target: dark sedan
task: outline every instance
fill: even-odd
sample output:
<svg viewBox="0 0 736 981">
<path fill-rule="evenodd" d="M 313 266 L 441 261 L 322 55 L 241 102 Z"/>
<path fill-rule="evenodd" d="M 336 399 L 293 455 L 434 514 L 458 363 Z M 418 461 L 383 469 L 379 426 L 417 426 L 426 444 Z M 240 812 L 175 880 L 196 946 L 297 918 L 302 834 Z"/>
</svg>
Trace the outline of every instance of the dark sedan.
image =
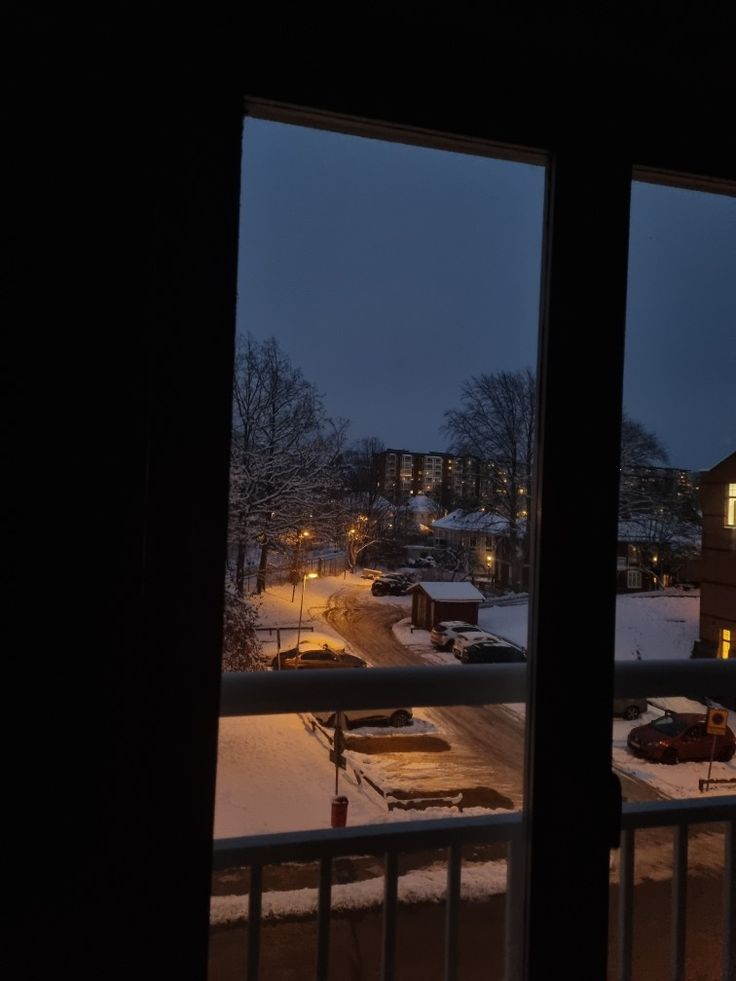
<svg viewBox="0 0 736 981">
<path fill-rule="evenodd" d="M 371 592 L 373 596 L 396 595 L 404 595 L 409 586 L 413 584 L 412 580 L 406 577 L 398 575 L 386 575 L 374 580 L 371 585 Z"/>
<path fill-rule="evenodd" d="M 463 664 L 482 663 L 526 663 L 526 656 L 523 650 L 509 644 L 490 641 L 478 641 L 463 648 L 454 654 Z"/>
</svg>

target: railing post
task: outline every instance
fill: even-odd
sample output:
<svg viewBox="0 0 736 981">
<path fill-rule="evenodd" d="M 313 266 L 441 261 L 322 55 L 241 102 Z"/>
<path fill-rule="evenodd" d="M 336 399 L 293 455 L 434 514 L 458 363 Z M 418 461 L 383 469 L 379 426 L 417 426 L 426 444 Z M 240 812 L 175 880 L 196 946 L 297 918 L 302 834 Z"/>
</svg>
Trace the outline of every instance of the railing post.
<svg viewBox="0 0 736 981">
<path fill-rule="evenodd" d="M 679 824 L 674 829 L 673 852 L 672 905 L 672 981 L 685 981 L 685 964 L 687 909 L 688 842 L 688 825 Z"/>
<path fill-rule="evenodd" d="M 725 829 L 724 901 L 722 965 L 722 981 L 736 981 L 736 929 L 734 925 L 736 917 L 736 817 L 732 817 Z"/>
<path fill-rule="evenodd" d="M 525 853 L 522 836 L 514 834 L 507 844 L 506 924 L 505 933 L 505 968 L 504 975 L 505 981 L 521 981 L 523 969 L 524 887 L 525 875 L 524 865 Z"/>
</svg>

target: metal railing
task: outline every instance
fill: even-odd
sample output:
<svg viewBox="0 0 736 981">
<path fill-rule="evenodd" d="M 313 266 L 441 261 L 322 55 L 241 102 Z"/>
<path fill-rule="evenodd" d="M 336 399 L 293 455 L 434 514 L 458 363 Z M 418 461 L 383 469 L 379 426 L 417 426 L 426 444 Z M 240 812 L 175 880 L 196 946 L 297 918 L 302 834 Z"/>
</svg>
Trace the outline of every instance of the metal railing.
<svg viewBox="0 0 736 981">
<path fill-rule="evenodd" d="M 330 932 L 332 865 L 335 858 L 343 856 L 384 856 L 384 892 L 381 949 L 381 980 L 390 981 L 395 977 L 396 945 L 396 925 L 398 902 L 398 856 L 403 853 L 427 849 L 448 848 L 448 859 L 445 924 L 445 980 L 453 981 L 457 978 L 458 926 L 462 861 L 461 850 L 464 844 L 507 843 L 507 871 L 505 951 L 506 979 L 518 978 L 520 925 L 515 922 L 521 908 L 517 895 L 522 858 L 522 815 L 517 812 L 491 817 L 454 818 L 403 822 L 400 828 L 382 825 L 278 834 L 255 837 L 217 840 L 214 846 L 214 871 L 223 871 L 237 867 L 250 867 L 251 873 L 248 907 L 247 981 L 259 981 L 263 866 L 291 862 L 320 862 L 317 920 L 317 943 L 315 981 L 326 981 Z"/>
<path fill-rule="evenodd" d="M 447 848 L 448 856 L 445 927 L 445 980 L 457 979 L 457 945 L 463 844 L 507 843 L 507 869 L 505 955 L 505 981 L 517 981 L 521 976 L 521 946 L 523 898 L 524 814 L 511 814 L 405 822 L 400 826 L 367 826 L 217 840 L 214 845 L 214 871 L 250 866 L 251 872 L 248 913 L 247 981 L 259 981 L 261 922 L 264 866 L 286 862 L 320 862 L 315 981 L 326 981 L 330 933 L 332 862 L 339 856 L 379 855 L 384 861 L 384 893 L 381 950 L 381 981 L 392 981 L 395 975 L 398 856 L 425 848 Z M 308 673 L 223 675 L 221 716 L 281 714 L 291 712 L 391 706 L 398 703 L 429 705 L 476 705 L 523 702 L 526 698 L 526 665 L 467 666 L 456 672 L 442 668 L 378 668 L 362 673 L 357 687 L 350 672 Z M 691 824 L 726 823 L 721 981 L 736 981 L 734 922 L 736 915 L 736 797 L 728 796 L 717 801 L 705 799 L 628 804 L 622 807 L 618 925 L 618 981 L 631 981 L 635 830 L 674 827 L 672 946 L 672 981 L 684 980 L 688 833 Z M 616 665 L 614 694 L 636 696 L 664 690 L 669 695 L 712 696 L 718 692 L 733 693 L 736 664 L 727 662 L 663 661 Z"/>
<path fill-rule="evenodd" d="M 507 843 L 507 881 L 505 903 L 505 980 L 516 981 L 520 976 L 521 884 L 523 817 L 520 812 L 495 816 L 412 821 L 399 828 L 381 825 L 218 840 L 214 847 L 214 871 L 250 867 L 246 981 L 260 981 L 263 867 L 288 862 L 319 862 L 315 981 L 326 981 L 330 938 L 331 896 L 333 861 L 340 856 L 383 856 L 384 871 L 383 914 L 381 937 L 381 980 L 390 981 L 395 977 L 398 894 L 398 857 L 403 853 L 435 848 L 447 848 L 447 883 L 445 905 L 444 981 L 457 981 L 458 935 L 463 845 Z M 671 981 L 685 981 L 685 959 L 688 835 L 691 825 L 722 822 L 726 824 L 722 920 L 721 981 L 736 980 L 734 926 L 736 914 L 736 816 L 733 798 L 721 801 L 697 800 L 627 804 L 623 805 L 618 898 L 618 981 L 630 981 L 632 974 L 635 830 L 668 827 L 675 828 L 672 868 Z"/>
<path fill-rule="evenodd" d="M 639 829 L 669 827 L 674 828 L 672 866 L 671 981 L 685 981 L 685 947 L 687 928 L 686 898 L 687 894 L 689 830 L 692 825 L 725 822 L 724 876 L 723 890 L 721 972 L 721 981 L 734 981 L 736 977 L 736 873 L 736 796 L 716 801 L 696 799 L 680 801 L 662 801 L 625 805 L 622 810 L 619 874 L 618 929 L 618 981 L 632 981 L 632 962 L 635 832 Z"/>
</svg>

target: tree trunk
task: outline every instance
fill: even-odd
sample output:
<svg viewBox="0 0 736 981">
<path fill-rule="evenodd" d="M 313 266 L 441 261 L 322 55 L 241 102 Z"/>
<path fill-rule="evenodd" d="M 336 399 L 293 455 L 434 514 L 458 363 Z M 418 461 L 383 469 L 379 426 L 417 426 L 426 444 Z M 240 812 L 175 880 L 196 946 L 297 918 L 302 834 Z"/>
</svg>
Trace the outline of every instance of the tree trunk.
<svg viewBox="0 0 736 981">
<path fill-rule="evenodd" d="M 240 541 L 237 546 L 236 569 L 236 574 L 235 578 L 237 594 L 242 598 L 244 594 L 245 584 L 245 560 L 246 550 L 244 542 Z"/>
<path fill-rule="evenodd" d="M 264 543 L 261 548 L 259 563 L 256 582 L 256 592 L 259 594 L 265 591 L 266 587 L 266 579 L 268 555 L 269 548 L 268 543 Z"/>
</svg>

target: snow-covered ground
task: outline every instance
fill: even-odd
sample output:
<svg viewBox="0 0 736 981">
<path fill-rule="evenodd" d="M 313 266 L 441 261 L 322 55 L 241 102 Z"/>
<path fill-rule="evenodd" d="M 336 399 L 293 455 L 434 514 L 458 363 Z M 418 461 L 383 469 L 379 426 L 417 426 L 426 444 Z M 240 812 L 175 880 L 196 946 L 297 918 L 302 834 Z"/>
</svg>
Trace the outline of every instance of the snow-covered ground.
<svg viewBox="0 0 736 981">
<path fill-rule="evenodd" d="M 306 715 L 224 718 L 220 725 L 215 819 L 215 838 L 330 827 L 336 768 L 329 760 L 326 736 Z M 616 659 L 687 658 L 698 631 L 699 594 L 671 592 L 618 596 Z M 360 776 L 361 768 L 368 765 L 371 778 L 380 785 L 383 764 L 380 753 L 364 757 L 347 750 L 348 767 L 338 773 L 338 792 L 348 797 L 348 824 L 352 826 L 460 814 L 457 809 L 442 807 L 420 811 L 388 810 L 385 801 Z M 646 763 L 629 755 L 625 737 L 634 723 L 616 719 L 612 720 L 613 762 L 618 769 L 649 783 L 665 796 L 675 798 L 700 797 L 698 779 L 707 775 L 708 763 L 683 763 L 673 766 Z M 370 582 L 355 576 L 307 580 L 302 625 L 342 640 L 321 617 L 331 595 L 346 585 L 369 588 Z M 410 600 L 406 597 L 384 597 L 371 600 L 406 608 L 407 615 L 394 626 L 395 637 L 415 651 L 418 663 L 445 664 L 451 671 L 464 669 L 452 654 L 432 649 L 427 631 L 409 629 Z M 526 646 L 528 609 L 526 601 L 513 605 L 493 606 L 479 610 L 480 626 Z M 301 587 L 281 586 L 270 588 L 260 602 L 260 624 L 298 625 Z M 352 733 L 391 737 L 400 753 L 401 740 L 416 731 L 440 733 L 431 711 L 414 707 L 415 724 L 405 729 L 366 727 Z M 447 872 L 427 870 L 402 878 L 401 892 L 443 890 Z M 334 896 L 339 904 L 371 904 L 380 894 L 380 884 L 358 883 L 346 888 L 346 897 Z M 489 863 L 484 880 L 486 891 L 506 888 L 502 863 Z M 729 763 L 713 763 L 712 778 L 736 778 L 736 758 Z M 683 699 L 657 700 L 657 704 L 675 709 L 702 711 L 704 706 Z M 229 918 L 227 896 L 213 902 L 213 920 Z M 282 896 L 278 902 L 300 908 L 312 901 L 306 890 L 301 898 Z M 733 785 L 710 785 L 708 797 L 733 793 Z M 262 634 L 266 656 L 276 652 L 275 635 Z M 462 815 L 490 813 L 482 808 L 464 808 Z M 282 648 L 297 636 L 291 631 L 282 637 Z M 650 721 L 660 713 L 653 709 L 639 721 Z M 464 889 L 473 889 L 472 881 L 463 876 Z M 523 717 L 524 705 L 509 706 Z M 426 754 L 416 754 L 424 760 L 419 765 L 426 767 Z"/>
<path fill-rule="evenodd" d="M 324 827 L 329 823 L 331 799 L 334 793 L 334 767 L 327 758 L 327 743 L 319 728 L 313 731 L 310 718 L 294 715 L 223 719 L 220 727 L 216 819 L 216 837 Z M 688 657 L 698 630 L 698 593 L 673 591 L 642 595 L 632 594 L 618 596 L 616 659 Z M 626 735 L 634 723 L 613 719 L 612 726 L 614 764 L 621 770 L 655 786 L 661 793 L 671 797 L 699 796 L 698 778 L 706 776 L 707 764 L 695 763 L 668 766 L 647 763 L 631 756 L 626 749 Z M 416 817 L 416 812 L 387 811 L 385 802 L 365 784 L 359 784 L 350 766 L 339 774 L 340 792 L 348 795 L 350 825 Z M 345 585 L 369 588 L 370 582 L 353 575 L 346 580 L 339 576 L 307 581 L 302 621 L 304 638 L 310 637 L 309 627 L 342 640 L 321 617 L 331 595 Z M 432 649 L 427 631 L 409 629 L 409 597 L 380 597 L 372 600 L 406 608 L 407 614 L 394 628 L 395 637 L 417 653 L 417 663 L 444 664 L 455 671 L 464 669 L 451 653 Z M 481 608 L 478 622 L 484 628 L 526 646 L 528 605 L 524 603 Z M 260 602 L 259 617 L 261 624 L 298 625 L 301 591 L 288 585 L 270 588 Z M 398 744 L 411 733 L 437 731 L 437 724 L 429 711 L 415 708 L 415 724 L 406 729 L 367 727 L 356 732 L 377 736 L 389 735 Z M 657 706 L 703 711 L 701 703 L 659 698 Z M 729 763 L 713 763 L 712 777 L 736 777 L 736 758 Z M 370 775 L 380 784 L 381 755 L 370 755 Z M 276 651 L 276 638 L 263 632 L 265 655 Z M 712 785 L 708 795 L 728 793 L 728 785 Z M 282 647 L 296 638 L 292 630 L 282 636 Z M 348 759 L 356 768 L 361 761 L 348 750 Z M 653 709 L 640 720 L 648 721 L 660 714 Z M 510 706 L 523 717 L 524 705 Z M 466 809 L 463 813 L 482 813 L 482 809 Z"/>
</svg>

